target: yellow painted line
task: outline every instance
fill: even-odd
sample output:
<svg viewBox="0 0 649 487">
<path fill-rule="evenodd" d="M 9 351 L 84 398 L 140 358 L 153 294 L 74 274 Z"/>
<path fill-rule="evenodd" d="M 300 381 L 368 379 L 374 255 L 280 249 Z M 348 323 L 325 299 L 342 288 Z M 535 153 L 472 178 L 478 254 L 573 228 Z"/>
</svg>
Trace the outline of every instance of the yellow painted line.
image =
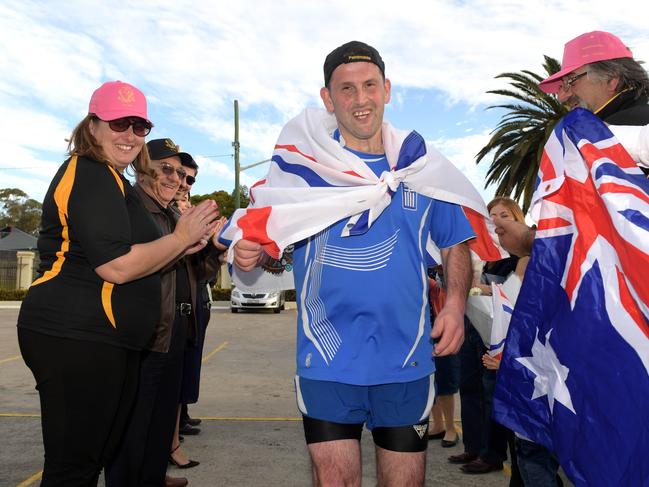
<svg viewBox="0 0 649 487">
<path fill-rule="evenodd" d="M 243 422 L 248 421 L 252 422 L 259 421 L 301 421 L 302 417 L 221 417 L 201 416 L 197 416 L 196 418 L 207 421 L 239 421 Z M 16 418 L 29 417 L 38 418 L 41 414 L 29 413 L 0 413 L 0 417 L 12 417 Z"/>
<path fill-rule="evenodd" d="M 40 414 L 34 413 L 0 413 L 0 417 L 40 417 Z"/>
<path fill-rule="evenodd" d="M 19 355 L 18 355 L 5 359 L 0 360 L 0 364 L 16 360 L 21 358 L 23 356 Z"/>
<path fill-rule="evenodd" d="M 26 487 L 31 485 L 38 480 L 42 478 L 43 471 L 41 470 L 25 480 L 18 484 L 17 485 L 16 487 Z"/>
<path fill-rule="evenodd" d="M 255 422 L 270 421 L 268 422 L 277 421 L 302 421 L 302 417 L 289 417 L 291 418 L 273 417 L 260 418 L 252 417 L 199 417 L 199 419 L 210 421 L 234 421 L 232 422 L 240 421 L 244 422 L 247 421 Z"/>
<path fill-rule="evenodd" d="M 206 356 L 203 358 L 202 363 L 206 363 L 211 357 L 220 351 L 227 346 L 229 342 L 225 341 L 222 343 L 215 349 Z"/>
</svg>

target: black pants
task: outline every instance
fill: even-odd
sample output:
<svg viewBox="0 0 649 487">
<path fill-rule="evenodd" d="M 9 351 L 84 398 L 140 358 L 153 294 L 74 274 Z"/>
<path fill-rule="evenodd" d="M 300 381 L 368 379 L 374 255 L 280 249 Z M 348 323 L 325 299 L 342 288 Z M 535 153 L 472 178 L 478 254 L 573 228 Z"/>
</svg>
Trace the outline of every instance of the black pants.
<svg viewBox="0 0 649 487">
<path fill-rule="evenodd" d="M 116 457 L 106 468 L 106 487 L 159 487 L 163 486 L 174 431 L 181 384 L 184 351 L 187 329 L 187 317 L 176 316 L 174 323 L 170 347 L 167 353 L 148 351 L 142 353 L 139 385 L 136 402 L 125 434 Z"/>
<path fill-rule="evenodd" d="M 57 486 L 76 487 L 96 486 L 101 468 L 108 462 L 115 451 L 125 426 L 136 394 L 140 353 L 101 343 L 55 337 L 18 328 L 18 339 L 23 358 L 35 377 L 41 405 L 41 419 L 45 458 L 41 487 Z"/>
<path fill-rule="evenodd" d="M 484 444 L 484 402 L 482 378 L 483 369 L 481 359 L 486 350 L 481 338 L 469 320 L 465 316 L 464 321 L 465 338 L 459 352 L 461 377 L 459 389 L 461 406 L 461 418 L 463 434 L 463 440 L 465 452 L 476 454 L 480 453 Z"/>
<path fill-rule="evenodd" d="M 488 463 L 498 463 L 504 461 L 507 457 L 507 429 L 494 421 L 491 417 L 496 375 L 495 371 L 485 369 L 482 363 L 482 356 L 486 352 L 486 348 L 480 336 L 469 320 L 465 316 L 465 339 L 459 353 L 460 359 L 460 387 L 461 415 L 464 447 L 466 452 L 477 454 Z"/>
<path fill-rule="evenodd" d="M 185 411 L 187 404 L 193 404 L 198 401 L 200 386 L 200 378 L 202 363 L 204 342 L 206 335 L 206 330 L 211 316 L 209 307 L 203 301 L 202 293 L 199 292 L 196 314 L 197 335 L 195 343 L 187 345 L 184 356 L 182 384 L 180 398 L 180 403 L 185 405 Z"/>
</svg>

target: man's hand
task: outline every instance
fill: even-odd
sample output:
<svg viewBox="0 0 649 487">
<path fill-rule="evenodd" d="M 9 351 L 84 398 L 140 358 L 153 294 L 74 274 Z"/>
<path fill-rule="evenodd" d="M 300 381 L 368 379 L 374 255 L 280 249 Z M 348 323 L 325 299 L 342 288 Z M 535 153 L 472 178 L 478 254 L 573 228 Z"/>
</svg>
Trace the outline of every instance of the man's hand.
<svg viewBox="0 0 649 487">
<path fill-rule="evenodd" d="M 442 309 L 436 318 L 431 333 L 431 337 L 435 339 L 439 338 L 439 342 L 434 345 L 434 356 L 442 356 L 454 354 L 458 352 L 464 340 L 464 316 L 462 312 L 446 305 Z"/>
<path fill-rule="evenodd" d="M 471 282 L 471 263 L 469 249 L 467 243 L 463 242 L 441 251 L 446 281 L 446 297 L 445 304 L 435 320 L 431 333 L 433 339 L 439 339 L 434 348 L 434 356 L 442 356 L 457 353 L 464 341 L 464 314 L 465 304 Z"/>
<path fill-rule="evenodd" d="M 262 248 L 260 244 L 249 240 L 242 239 L 237 242 L 233 248 L 234 254 L 233 260 L 235 265 L 243 271 L 251 271 L 256 267 L 262 255 Z"/>
<path fill-rule="evenodd" d="M 511 254 L 521 257 L 528 256 L 531 254 L 533 243 L 535 236 L 535 230 L 522 223 L 511 220 L 500 220 L 495 230 L 500 242 L 501 246 Z"/>
<path fill-rule="evenodd" d="M 228 247 L 220 243 L 218 239 L 221 231 L 227 222 L 227 218 L 222 217 L 217 220 L 214 232 L 212 236 L 212 243 L 218 250 L 226 251 Z"/>
</svg>

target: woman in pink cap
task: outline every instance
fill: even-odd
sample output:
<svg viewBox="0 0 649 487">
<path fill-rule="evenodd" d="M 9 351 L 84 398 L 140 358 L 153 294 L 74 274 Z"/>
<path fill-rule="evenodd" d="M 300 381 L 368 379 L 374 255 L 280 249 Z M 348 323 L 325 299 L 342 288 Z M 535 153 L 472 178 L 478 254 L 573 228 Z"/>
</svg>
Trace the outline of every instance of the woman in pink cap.
<svg viewBox="0 0 649 487">
<path fill-rule="evenodd" d="M 214 226 L 211 222 L 216 216 L 215 205 L 198 206 L 184 213 L 173 233 L 163 236 L 122 172 L 133 162 L 147 163 L 149 158 L 144 142 L 153 125 L 148 119 L 146 100 L 142 92 L 130 84 L 115 81 L 105 83 L 93 93 L 87 115 L 72 132 L 68 148 L 69 157 L 58 170 L 45 197 L 38 245 L 41 262 L 38 277 L 29 289 L 18 318 L 18 338 L 23 358 L 35 377 L 40 397 L 45 460 L 41 486 L 97 486 L 99 473 L 113 453 L 120 438 L 136 392 L 140 351 L 152 335 L 160 308 L 160 279 L 157 271 L 184 253 L 196 251 L 203 247 Z"/>
</svg>

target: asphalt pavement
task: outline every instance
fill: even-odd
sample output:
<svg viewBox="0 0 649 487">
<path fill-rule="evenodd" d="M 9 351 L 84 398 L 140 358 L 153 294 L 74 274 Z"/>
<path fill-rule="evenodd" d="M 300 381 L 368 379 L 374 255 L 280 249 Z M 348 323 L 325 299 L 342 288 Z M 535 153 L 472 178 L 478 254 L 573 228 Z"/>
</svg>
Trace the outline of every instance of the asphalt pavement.
<svg viewBox="0 0 649 487">
<path fill-rule="evenodd" d="M 215 303 L 207 333 L 204 351 L 200 400 L 198 404 L 190 406 L 190 415 L 203 419 L 199 436 L 186 437 L 183 448 L 189 457 L 202 463 L 197 467 L 185 470 L 169 467 L 168 475 L 188 477 L 191 487 L 246 486 L 311 486 L 309 460 L 305 449 L 302 428 L 295 402 L 293 382 L 296 311 L 291 309 L 278 314 L 267 312 L 248 312 L 231 314 L 226 303 Z M 2 443 L 0 450 L 0 487 L 23 487 L 39 485 L 43 456 L 38 397 L 33 378 L 20 356 L 15 329 L 19 303 L 0 302 L 0 436 Z M 449 464 L 446 457 L 463 452 L 461 444 L 453 448 L 441 448 L 439 442 L 431 442 L 428 451 L 427 486 L 507 486 L 509 482 L 507 464 L 505 471 L 473 476 L 461 473 L 458 466 Z M 364 461 L 363 486 L 376 485 L 373 446 L 370 433 L 365 430 L 362 443 Z"/>
</svg>

